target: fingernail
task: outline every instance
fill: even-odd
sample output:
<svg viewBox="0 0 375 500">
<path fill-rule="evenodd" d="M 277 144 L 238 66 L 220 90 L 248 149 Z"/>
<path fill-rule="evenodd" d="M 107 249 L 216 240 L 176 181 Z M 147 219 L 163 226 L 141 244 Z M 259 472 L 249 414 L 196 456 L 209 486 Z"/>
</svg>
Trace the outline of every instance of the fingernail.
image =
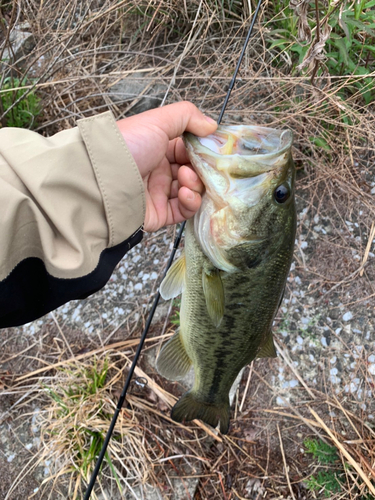
<svg viewBox="0 0 375 500">
<path fill-rule="evenodd" d="M 191 191 L 187 196 L 187 200 L 189 201 L 193 201 L 195 198 L 195 193 Z"/>
<path fill-rule="evenodd" d="M 211 124 L 217 124 L 217 122 L 210 117 L 206 115 L 205 114 L 205 119 Z"/>
<path fill-rule="evenodd" d="M 192 170 L 191 179 L 193 182 L 197 182 L 198 181 L 198 177 L 196 173 L 193 171 Z"/>
</svg>

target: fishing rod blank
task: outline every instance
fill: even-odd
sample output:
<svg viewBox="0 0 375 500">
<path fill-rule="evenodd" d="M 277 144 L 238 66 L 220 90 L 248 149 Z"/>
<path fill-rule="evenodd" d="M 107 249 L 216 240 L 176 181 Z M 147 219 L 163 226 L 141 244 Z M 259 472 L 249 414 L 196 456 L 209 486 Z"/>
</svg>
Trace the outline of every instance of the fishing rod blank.
<svg viewBox="0 0 375 500">
<path fill-rule="evenodd" d="M 115 426 L 117 421 L 118 416 L 124 403 L 129 386 L 136 366 L 145 340 L 160 298 L 160 292 L 157 292 L 156 296 L 138 346 L 122 392 L 108 430 L 101 450 L 87 489 L 84 500 L 89 500 L 92 491 L 94 486 L 104 458 L 106 454 L 108 445 Z M 219 116 L 217 123 L 220 124 L 236 80 L 237 75 L 249 41 L 252 33 L 253 28 L 261 6 L 262 0 L 259 0 L 244 44 L 233 76 L 227 92 L 226 97 Z M 175 239 L 172 251 L 169 259 L 166 268 L 163 278 L 164 278 L 172 263 L 176 252 L 180 243 L 186 222 L 184 220 Z"/>
</svg>

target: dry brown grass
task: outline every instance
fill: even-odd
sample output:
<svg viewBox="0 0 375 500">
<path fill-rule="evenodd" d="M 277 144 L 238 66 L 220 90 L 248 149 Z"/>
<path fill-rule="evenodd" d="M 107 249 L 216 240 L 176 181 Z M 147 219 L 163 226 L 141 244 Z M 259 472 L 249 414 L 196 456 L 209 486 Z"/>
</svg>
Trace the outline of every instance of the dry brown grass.
<svg viewBox="0 0 375 500">
<path fill-rule="evenodd" d="M 224 498 L 319 498 L 305 489 L 306 481 L 322 467 L 305 454 L 303 439 L 315 437 L 336 447 L 342 464 L 336 463 L 331 469 L 346 475 L 341 492 L 329 497 L 333 500 L 346 499 L 363 500 L 368 492 L 374 493 L 375 433 L 366 416 L 373 406 L 370 392 L 375 383 L 364 356 L 358 368 L 366 384 L 362 388 L 365 397 L 358 397 L 357 393 L 338 392 L 322 374 L 323 391 L 305 383 L 298 370 L 286 354 L 277 361 L 258 361 L 249 368 L 235 398 L 231 433 L 227 436 L 218 436 L 200 422 L 186 426 L 172 422 L 167 415 L 176 398 L 166 387 L 165 382 L 149 369 L 149 374 L 137 367 L 136 378 L 141 384 L 133 383 L 128 399 L 128 406 L 123 409 L 110 448 L 111 466 L 105 463 L 95 492 L 116 497 L 117 485 L 137 499 L 145 481 L 152 484 L 168 498 L 173 494 L 176 476 L 179 480 L 200 479 L 195 499 Z M 89 453 L 91 431 L 105 434 L 126 374 L 126 366 L 130 366 L 130 360 L 123 352 L 124 345 L 113 345 L 98 353 L 94 351 L 87 353 L 78 362 L 74 357 L 60 363 L 54 376 L 42 377 L 54 368 L 52 364 L 39 371 L 39 383 L 32 391 L 43 409 L 39 417 L 42 440 L 39 453 L 26 464 L 26 471 L 48 461 L 50 474 L 41 486 L 37 498 L 54 498 L 58 495 L 79 499 L 95 462 L 88 467 L 82 467 L 82 456 Z M 273 386 L 270 362 L 284 367 L 286 373 L 304 382 L 288 393 Z M 99 374 L 105 364 L 109 368 L 105 384 L 92 394 L 86 388 L 92 384 L 92 370 Z M 29 382 L 34 376 L 34 372 L 27 374 L 14 387 L 19 393 L 30 392 Z M 135 339 L 127 341 L 127 349 L 136 344 Z M 23 479 L 24 469 L 13 486 Z M 282 406 L 276 404 L 276 398 L 284 402 Z M 71 387 L 75 396 L 68 394 Z M 77 399 L 77 386 L 81 391 Z"/>
<path fill-rule="evenodd" d="M 148 388 L 128 398 L 130 407 L 123 410 L 110 451 L 117 476 L 132 489 L 147 478 L 169 498 L 173 489 L 173 477 L 200 477 L 195 499 L 276 498 L 315 498 L 305 489 L 303 480 L 317 468 L 300 449 L 304 436 L 316 436 L 336 446 L 347 474 L 343 491 L 331 499 L 359 499 L 374 486 L 374 431 L 360 405 L 372 406 L 372 400 L 357 399 L 355 394 L 339 393 L 324 377 L 320 390 L 306 383 L 286 354 L 280 361 L 301 383 L 285 406 L 279 408 L 275 402 L 280 393 L 273 388 L 268 361 L 258 362 L 247 371 L 248 378 L 240 388 L 234 410 L 235 419 L 230 436 L 222 438 L 197 423 L 185 428 L 168 420 L 168 411 L 175 398 L 162 380 L 149 373 Z M 114 101 L 109 91 L 123 77 L 142 71 L 150 84 L 161 81 L 167 85 L 165 104 L 187 98 L 213 117 L 218 115 L 243 42 L 251 3 L 246 0 L 241 14 L 233 13 L 224 24 L 221 12 L 212 9 L 212 3 L 205 1 L 130 1 L 39 2 L 22 0 L 2 8 L 8 28 L 3 30 L 3 48 L 9 47 L 10 32 L 17 23 L 27 21 L 36 43 L 30 54 L 18 56 L 9 67 L 21 80 L 25 75 L 35 79 L 31 86 L 43 100 L 43 115 L 37 130 L 45 135 L 75 125 L 76 119 L 110 109 L 118 117 L 126 116 L 137 101 Z M 309 278 L 309 294 L 324 305 L 333 293 L 340 292 L 343 304 L 367 304 L 375 294 L 373 265 L 369 265 L 368 257 L 371 228 L 375 220 L 375 205 L 371 194 L 375 146 L 374 105 L 365 106 L 359 94 L 352 93 L 345 101 L 339 95 L 353 77 L 316 78 L 313 86 L 307 76 L 291 77 L 289 57 L 267 48 L 268 27 L 262 22 L 257 28 L 243 63 L 224 121 L 266 124 L 276 127 L 289 126 L 295 133 L 294 156 L 298 170 L 298 203 L 307 207 L 306 218 L 329 216 L 333 229 L 331 235 L 318 237 L 313 254 L 307 254 L 300 244 L 315 232 L 301 217 L 296 254 L 297 268 Z M 72 466 L 76 451 L 71 442 L 71 417 L 91 429 L 106 429 L 124 375 L 123 370 L 137 341 L 130 340 L 120 345 L 103 348 L 47 366 L 11 382 L 19 395 L 33 393 L 35 398 L 44 393 L 40 381 L 58 395 L 68 383 L 82 381 L 83 370 L 107 357 L 112 375 L 106 385 L 81 408 L 71 407 L 64 419 L 57 416 L 58 405 L 44 400 L 42 457 L 56 457 L 55 468 L 45 489 L 51 488 L 52 499 L 63 483 L 75 497 L 88 477 Z M 375 388 L 364 357 L 359 370 L 367 390 Z M 359 223 L 360 237 L 349 239 L 347 221 Z M 116 482 L 108 464 L 102 474 L 104 487 Z M 107 417 L 98 419 L 95 410 L 100 402 L 104 404 Z M 42 379 L 47 368 L 54 375 L 47 380 Z M 353 346 L 344 346 L 345 352 L 352 352 Z M 323 137 L 326 147 L 317 146 Z M 81 439 L 76 428 L 75 440 Z"/>
</svg>

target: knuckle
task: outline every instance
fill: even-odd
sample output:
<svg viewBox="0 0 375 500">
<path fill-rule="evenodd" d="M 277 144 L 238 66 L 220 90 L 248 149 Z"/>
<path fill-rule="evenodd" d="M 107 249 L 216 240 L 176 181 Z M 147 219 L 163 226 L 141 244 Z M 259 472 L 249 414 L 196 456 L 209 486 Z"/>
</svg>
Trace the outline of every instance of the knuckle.
<svg viewBox="0 0 375 500">
<path fill-rule="evenodd" d="M 185 100 L 186 101 L 182 101 L 182 103 L 181 103 L 189 114 L 192 114 L 199 110 L 198 109 L 192 102 Z"/>
</svg>

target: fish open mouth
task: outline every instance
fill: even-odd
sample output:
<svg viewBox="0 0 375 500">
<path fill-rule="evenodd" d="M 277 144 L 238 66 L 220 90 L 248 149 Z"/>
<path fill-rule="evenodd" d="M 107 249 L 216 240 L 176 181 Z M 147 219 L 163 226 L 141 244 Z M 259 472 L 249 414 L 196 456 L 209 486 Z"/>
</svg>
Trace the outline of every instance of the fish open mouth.
<svg viewBox="0 0 375 500">
<path fill-rule="evenodd" d="M 197 137 L 189 133 L 184 135 L 184 140 L 193 164 L 205 185 L 209 187 L 210 183 L 208 177 L 213 175 L 211 169 L 226 173 L 234 178 L 240 178 L 253 177 L 279 168 L 286 163 L 293 139 L 291 130 L 280 130 L 257 126 L 219 126 L 215 133 L 204 138 Z"/>
<path fill-rule="evenodd" d="M 285 181 L 290 174 L 292 135 L 291 130 L 279 130 L 265 127 L 240 125 L 242 126 L 219 126 L 215 133 L 204 138 L 197 137 L 189 133 L 184 134 L 184 140 L 191 162 L 206 188 L 206 192 L 203 196 L 201 208 L 194 217 L 195 234 L 206 256 L 220 269 L 230 272 L 236 270 L 225 258 L 225 250 L 245 240 L 258 241 L 257 233 L 250 234 L 249 223 L 251 219 L 250 211 L 265 198 L 272 190 Z"/>
</svg>

